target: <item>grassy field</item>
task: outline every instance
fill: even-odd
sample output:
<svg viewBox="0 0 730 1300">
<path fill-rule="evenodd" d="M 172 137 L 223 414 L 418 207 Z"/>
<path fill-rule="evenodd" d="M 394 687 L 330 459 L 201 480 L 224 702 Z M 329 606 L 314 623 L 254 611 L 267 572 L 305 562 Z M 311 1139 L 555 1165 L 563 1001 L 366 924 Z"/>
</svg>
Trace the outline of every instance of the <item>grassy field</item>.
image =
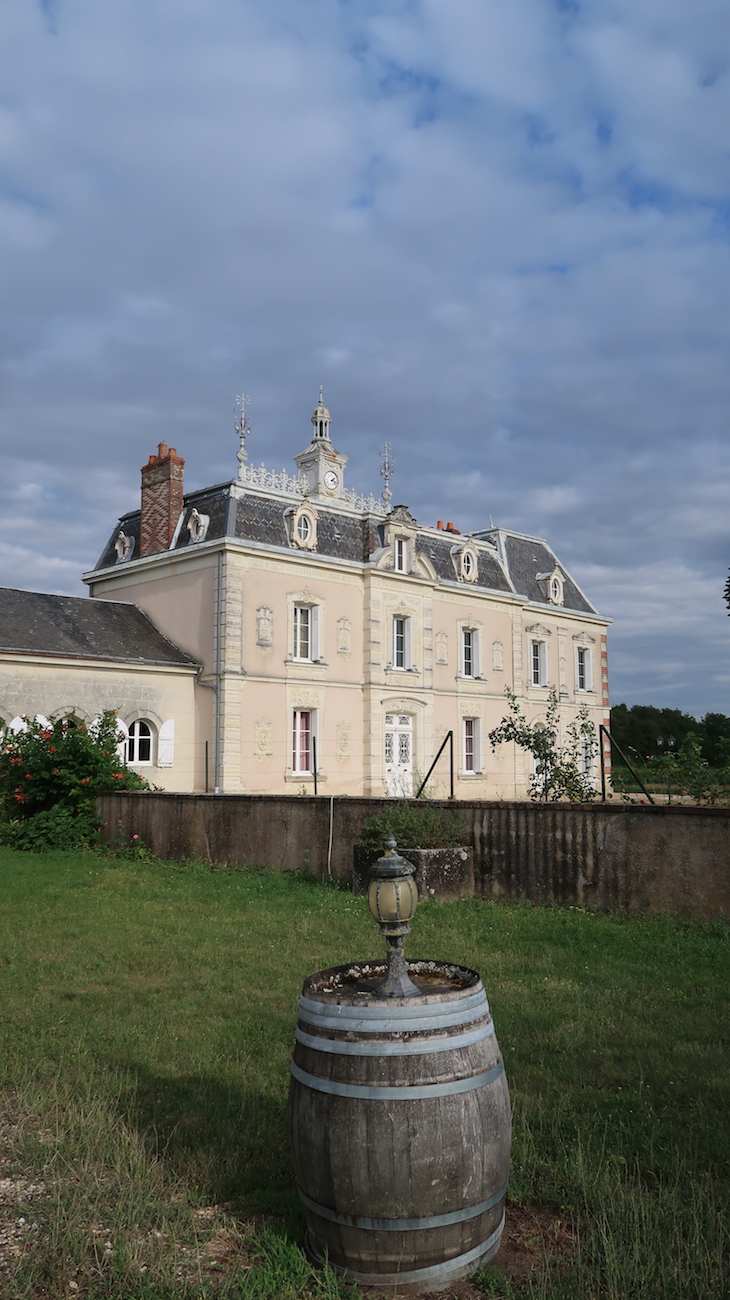
<svg viewBox="0 0 730 1300">
<path fill-rule="evenodd" d="M 0 849 L 0 1294 L 3 1298 L 110 1297 L 127 1300 L 234 1300 L 353 1300 L 358 1293 L 331 1276 L 312 1273 L 299 1249 L 301 1222 L 286 1145 L 285 1104 L 298 991 L 304 976 L 319 968 L 380 953 L 381 942 L 363 901 L 341 889 L 297 876 L 258 872 L 211 872 L 201 865 L 113 860 L 89 854 L 26 855 Z M 510 1217 L 523 1233 L 509 1257 L 477 1277 L 470 1295 L 540 1297 L 544 1300 L 699 1299 L 730 1295 L 727 1229 L 730 1071 L 727 1017 L 730 947 L 728 926 L 473 901 L 419 906 L 408 955 L 451 959 L 479 969 L 487 989 L 508 1071 L 515 1111 Z"/>
</svg>

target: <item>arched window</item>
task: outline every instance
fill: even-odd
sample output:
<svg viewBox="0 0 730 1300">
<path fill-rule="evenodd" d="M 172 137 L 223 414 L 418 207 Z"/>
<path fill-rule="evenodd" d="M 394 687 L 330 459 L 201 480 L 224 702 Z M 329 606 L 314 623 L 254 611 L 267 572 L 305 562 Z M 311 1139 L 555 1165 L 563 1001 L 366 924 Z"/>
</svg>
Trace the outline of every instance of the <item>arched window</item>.
<svg viewBox="0 0 730 1300">
<path fill-rule="evenodd" d="M 130 725 L 127 740 L 127 763 L 131 765 L 152 765 L 152 730 L 150 724 L 143 720 L 137 720 Z"/>
<path fill-rule="evenodd" d="M 311 522 L 306 514 L 300 514 L 297 523 L 297 533 L 299 541 L 304 544 L 308 542 L 310 538 L 312 530 Z"/>
</svg>

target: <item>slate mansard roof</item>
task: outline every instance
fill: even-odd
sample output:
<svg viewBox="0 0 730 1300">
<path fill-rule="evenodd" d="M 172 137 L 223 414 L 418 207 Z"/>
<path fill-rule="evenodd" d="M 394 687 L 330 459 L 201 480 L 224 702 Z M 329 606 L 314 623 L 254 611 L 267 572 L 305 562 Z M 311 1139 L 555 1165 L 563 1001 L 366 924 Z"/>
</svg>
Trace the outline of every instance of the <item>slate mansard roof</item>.
<svg viewBox="0 0 730 1300">
<path fill-rule="evenodd" d="M 457 583 L 454 556 L 467 541 L 473 544 L 479 562 L 476 582 L 458 586 L 507 594 L 550 607 L 545 583 L 538 581 L 538 574 L 547 575 L 557 566 L 563 576 L 563 608 L 590 615 L 598 614 L 544 540 L 494 527 L 470 535 L 419 527 L 416 532 L 416 554 L 430 562 L 440 582 Z M 183 512 L 170 549 L 177 552 L 201 544 L 192 542 L 187 526 L 193 509 L 210 519 L 204 541 L 211 542 L 226 538 L 290 549 L 285 519 L 288 510 L 304 501 L 245 488 L 241 494 L 231 492 L 235 481 L 185 494 Z M 366 564 L 383 545 L 383 524 L 388 521 L 369 514 L 337 509 L 336 502 L 311 501 L 317 512 L 317 555 Z M 96 566 L 96 571 L 113 567 L 118 563 L 114 544 L 120 529 L 134 542 L 129 562 L 139 559 L 140 510 L 121 516 Z"/>
<path fill-rule="evenodd" d="M 141 610 L 132 604 L 81 597 L 72 597 L 0 587 L 0 653 L 8 652 L 168 666 L 198 667 L 197 661 L 167 639 Z"/>
</svg>

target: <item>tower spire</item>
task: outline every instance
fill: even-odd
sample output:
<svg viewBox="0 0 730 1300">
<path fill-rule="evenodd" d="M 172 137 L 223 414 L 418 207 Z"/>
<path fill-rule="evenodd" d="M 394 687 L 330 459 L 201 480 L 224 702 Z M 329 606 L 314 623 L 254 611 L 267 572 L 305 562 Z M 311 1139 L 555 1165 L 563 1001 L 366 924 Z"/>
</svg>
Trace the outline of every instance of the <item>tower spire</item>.
<svg viewBox="0 0 730 1300">
<path fill-rule="evenodd" d="M 320 384 L 319 402 L 312 415 L 311 420 L 314 427 L 314 441 L 330 441 L 330 435 L 329 431 L 331 422 L 331 418 L 329 410 L 324 406 L 323 397 L 323 385 Z"/>
</svg>

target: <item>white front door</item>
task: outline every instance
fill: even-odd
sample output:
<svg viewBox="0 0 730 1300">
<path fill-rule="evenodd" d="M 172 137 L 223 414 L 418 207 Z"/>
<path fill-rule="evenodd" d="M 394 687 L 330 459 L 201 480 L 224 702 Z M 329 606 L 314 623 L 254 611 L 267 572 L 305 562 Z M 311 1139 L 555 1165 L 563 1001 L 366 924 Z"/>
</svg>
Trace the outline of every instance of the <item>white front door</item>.
<svg viewBox="0 0 730 1300">
<path fill-rule="evenodd" d="M 390 797 L 412 797 L 413 791 L 412 771 L 413 767 L 413 718 L 409 715 L 387 714 L 385 720 L 385 765 L 387 790 Z"/>
</svg>

